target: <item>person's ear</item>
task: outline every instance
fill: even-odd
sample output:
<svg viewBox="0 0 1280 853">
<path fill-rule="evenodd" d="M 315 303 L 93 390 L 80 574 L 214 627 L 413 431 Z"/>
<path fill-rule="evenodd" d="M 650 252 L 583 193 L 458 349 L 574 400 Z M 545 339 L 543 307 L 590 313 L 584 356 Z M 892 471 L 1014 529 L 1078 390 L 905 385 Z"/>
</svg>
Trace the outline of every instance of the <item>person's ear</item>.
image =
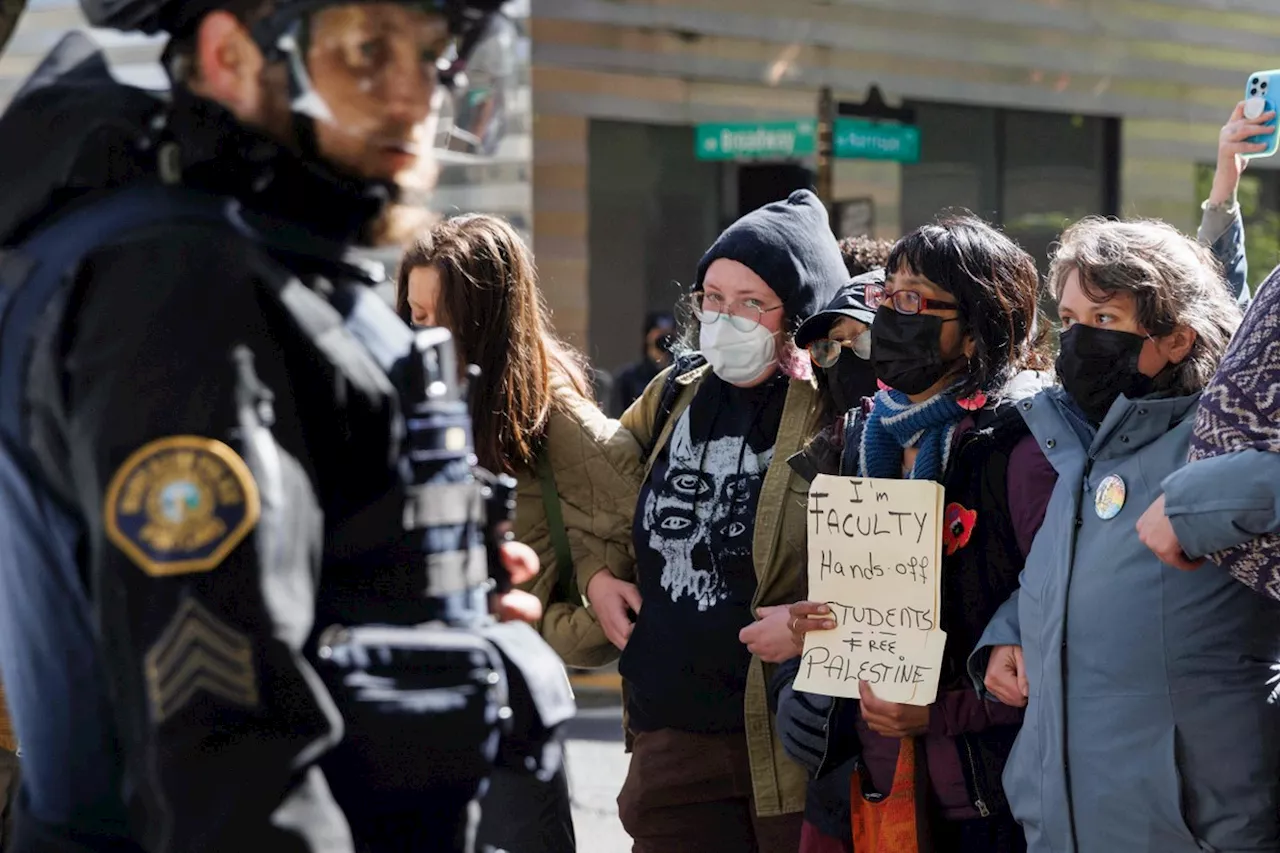
<svg viewBox="0 0 1280 853">
<path fill-rule="evenodd" d="M 972 359 L 976 353 L 976 340 L 972 334 L 966 334 L 962 340 L 963 353 L 967 361 Z"/>
<path fill-rule="evenodd" d="M 227 11 L 213 11 L 205 16 L 199 26 L 196 37 L 197 74 L 191 87 L 196 93 L 220 103 L 245 123 L 253 123 L 258 114 L 262 100 L 262 73 L 265 63 L 262 53 L 241 22 Z"/>
<path fill-rule="evenodd" d="M 1161 338 L 1157 345 L 1164 356 L 1173 364 L 1179 364 L 1188 357 L 1198 337 L 1196 331 L 1189 326 L 1179 325 L 1170 334 Z"/>
</svg>

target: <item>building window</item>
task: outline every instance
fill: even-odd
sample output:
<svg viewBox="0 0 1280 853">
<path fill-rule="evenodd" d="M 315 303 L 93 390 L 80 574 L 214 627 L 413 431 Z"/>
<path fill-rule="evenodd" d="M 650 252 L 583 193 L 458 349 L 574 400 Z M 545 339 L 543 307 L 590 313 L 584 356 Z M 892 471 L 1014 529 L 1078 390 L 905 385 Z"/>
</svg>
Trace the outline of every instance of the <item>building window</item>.
<svg viewBox="0 0 1280 853">
<path fill-rule="evenodd" d="M 902 167 L 902 228 L 904 232 L 934 220 L 940 211 L 964 208 L 1001 227 L 1035 257 L 1042 270 L 1047 269 L 1049 249 L 1064 227 L 1089 214 L 1115 215 L 1117 207 L 1119 121 L 1113 118 L 930 103 L 912 103 L 923 141 L 920 162 Z"/>
</svg>

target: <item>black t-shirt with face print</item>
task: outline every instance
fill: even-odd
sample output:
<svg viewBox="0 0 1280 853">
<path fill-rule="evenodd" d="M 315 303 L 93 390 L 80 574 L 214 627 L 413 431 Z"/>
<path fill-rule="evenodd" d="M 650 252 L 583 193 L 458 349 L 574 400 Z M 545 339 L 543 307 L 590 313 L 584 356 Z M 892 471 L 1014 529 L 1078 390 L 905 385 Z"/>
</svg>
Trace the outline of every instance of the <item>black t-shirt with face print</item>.
<svg viewBox="0 0 1280 853">
<path fill-rule="evenodd" d="M 741 629 L 752 622 L 751 603 L 757 583 L 752 554 L 756 508 L 764 475 L 772 459 L 788 381 L 782 375 L 752 389 L 737 388 L 712 375 L 675 423 L 670 441 L 660 455 L 640 493 L 633 530 L 638 578 L 644 604 L 619 666 L 628 684 L 629 725 L 638 732 L 666 728 L 705 733 L 738 731 L 743 728 L 743 698 L 750 655 L 738 638 Z"/>
</svg>

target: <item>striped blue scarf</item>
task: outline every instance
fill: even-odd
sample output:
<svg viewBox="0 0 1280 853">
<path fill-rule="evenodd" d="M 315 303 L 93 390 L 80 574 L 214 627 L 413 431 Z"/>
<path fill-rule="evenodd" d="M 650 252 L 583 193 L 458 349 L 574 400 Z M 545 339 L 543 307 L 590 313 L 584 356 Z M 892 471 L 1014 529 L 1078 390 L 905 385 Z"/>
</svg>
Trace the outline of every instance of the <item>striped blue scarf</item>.
<svg viewBox="0 0 1280 853">
<path fill-rule="evenodd" d="M 863 433 L 860 451 L 860 475 L 869 477 L 902 479 L 903 449 L 911 446 L 919 449 L 909 479 L 938 480 L 945 472 L 957 424 L 969 413 L 956 402 L 954 393 L 945 391 L 922 403 L 912 404 L 904 393 L 894 390 L 881 390 L 876 396 Z"/>
</svg>

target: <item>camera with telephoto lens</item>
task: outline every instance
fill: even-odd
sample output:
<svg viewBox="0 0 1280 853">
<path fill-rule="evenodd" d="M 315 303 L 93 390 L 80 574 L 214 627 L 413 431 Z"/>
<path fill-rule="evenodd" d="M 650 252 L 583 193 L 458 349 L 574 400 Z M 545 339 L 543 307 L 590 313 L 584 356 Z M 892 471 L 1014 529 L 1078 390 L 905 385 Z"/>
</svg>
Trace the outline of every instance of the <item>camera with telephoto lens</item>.
<svg viewBox="0 0 1280 853">
<path fill-rule="evenodd" d="M 516 481 L 507 475 L 492 475 L 478 468 L 477 473 L 486 481 L 483 487 L 487 514 L 486 547 L 490 566 L 500 570 L 491 574 L 495 592 L 500 594 L 511 590 L 511 579 L 501 556 L 501 545 L 515 541 L 514 529 L 516 506 Z"/>
<path fill-rule="evenodd" d="M 403 608 L 422 617 L 413 622 L 336 627 L 323 632 L 318 653 L 322 674 L 344 718 L 348 735 L 334 755 L 335 772 L 325 772 L 343 808 L 351 797 L 374 810 L 367 832 L 375 832 L 378 819 L 403 828 L 395 817 L 421 808 L 464 807 L 481 793 L 486 780 L 498 762 L 538 772 L 544 744 L 576 709 L 560 659 L 528 624 L 495 622 L 489 610 L 491 595 L 511 587 L 500 553 L 502 544 L 511 540 L 515 513 L 515 480 L 476 468 L 469 410 L 451 337 L 445 329 L 416 330 L 412 351 L 391 374 L 401 399 L 405 431 L 400 466 L 404 489 L 403 542 L 414 556 L 421 589 Z"/>
<path fill-rule="evenodd" d="M 459 385 L 460 374 L 451 336 L 442 327 L 416 331 L 414 350 L 398 383 L 406 420 L 406 449 L 403 474 L 406 487 L 405 529 L 410 538 L 420 538 L 427 600 L 436 604 L 442 621 L 464 625 L 487 617 L 487 592 L 505 592 L 512 586 L 500 554 L 501 545 L 514 539 L 516 481 L 506 475 L 491 473 L 475 466 L 473 434 L 465 390 Z M 470 380 L 477 381 L 479 372 L 471 371 Z"/>
</svg>

